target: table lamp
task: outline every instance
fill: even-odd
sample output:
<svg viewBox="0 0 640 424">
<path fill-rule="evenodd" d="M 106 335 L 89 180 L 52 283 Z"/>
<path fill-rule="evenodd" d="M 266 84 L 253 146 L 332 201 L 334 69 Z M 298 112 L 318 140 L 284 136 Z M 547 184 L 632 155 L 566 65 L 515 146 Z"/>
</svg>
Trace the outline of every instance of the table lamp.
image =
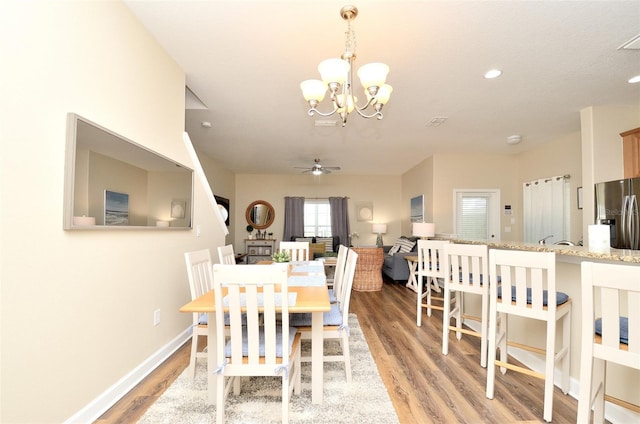
<svg viewBox="0 0 640 424">
<path fill-rule="evenodd" d="M 434 223 L 416 223 L 418 222 L 412 224 L 412 236 L 419 237 L 423 239 L 427 239 L 435 235 L 435 227 Z"/>
<path fill-rule="evenodd" d="M 383 247 L 383 245 L 382 234 L 386 234 L 387 230 L 387 225 L 385 224 L 379 223 L 375 223 L 373 224 L 372 225 L 372 231 L 373 233 L 377 233 L 376 245 L 379 247 Z"/>
</svg>

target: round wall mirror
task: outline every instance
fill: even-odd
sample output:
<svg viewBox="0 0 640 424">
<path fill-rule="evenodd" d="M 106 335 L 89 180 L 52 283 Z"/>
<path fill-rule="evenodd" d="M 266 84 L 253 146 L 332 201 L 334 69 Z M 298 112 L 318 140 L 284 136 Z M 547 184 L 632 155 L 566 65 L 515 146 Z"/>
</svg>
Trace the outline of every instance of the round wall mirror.
<svg viewBox="0 0 640 424">
<path fill-rule="evenodd" d="M 271 204 L 263 200 L 257 200 L 249 205 L 246 211 L 246 219 L 248 223 L 256 229 L 261 230 L 268 228 L 272 224 L 275 217 L 275 210 Z"/>
</svg>

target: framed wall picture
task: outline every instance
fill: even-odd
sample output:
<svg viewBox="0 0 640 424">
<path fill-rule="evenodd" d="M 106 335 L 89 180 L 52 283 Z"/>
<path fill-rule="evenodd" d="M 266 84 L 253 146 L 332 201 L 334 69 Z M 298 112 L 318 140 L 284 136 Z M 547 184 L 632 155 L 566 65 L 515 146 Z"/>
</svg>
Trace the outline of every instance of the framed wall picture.
<svg viewBox="0 0 640 424">
<path fill-rule="evenodd" d="M 225 222 L 226 226 L 230 226 L 230 203 L 229 199 L 220 196 L 214 195 L 216 202 L 218 206 L 224 208 L 226 212 L 226 217 Z M 223 213 L 223 217 L 225 216 Z"/>
<path fill-rule="evenodd" d="M 369 221 L 373 220 L 373 203 L 369 201 L 356 202 L 356 211 L 357 221 Z"/>
<path fill-rule="evenodd" d="M 410 205 L 410 222 L 424 222 L 424 205 L 423 194 L 415 197 L 411 198 Z"/>
<path fill-rule="evenodd" d="M 105 190 L 104 211 L 104 225 L 117 226 L 125 226 L 129 225 L 129 195 L 125 193 L 121 193 L 109 190 Z"/>
</svg>

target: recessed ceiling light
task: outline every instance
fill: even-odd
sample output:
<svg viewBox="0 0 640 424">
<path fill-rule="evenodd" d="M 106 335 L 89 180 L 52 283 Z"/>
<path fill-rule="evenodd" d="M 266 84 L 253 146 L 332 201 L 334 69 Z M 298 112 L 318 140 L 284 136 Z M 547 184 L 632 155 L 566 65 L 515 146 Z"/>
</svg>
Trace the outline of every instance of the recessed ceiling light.
<svg viewBox="0 0 640 424">
<path fill-rule="evenodd" d="M 629 83 L 639 83 L 640 81 L 640 75 L 638 75 L 633 77 L 628 80 Z"/>
<path fill-rule="evenodd" d="M 491 79 L 499 77 L 502 73 L 502 71 L 497 69 L 492 69 L 485 73 L 484 76 L 485 79 Z"/>
</svg>

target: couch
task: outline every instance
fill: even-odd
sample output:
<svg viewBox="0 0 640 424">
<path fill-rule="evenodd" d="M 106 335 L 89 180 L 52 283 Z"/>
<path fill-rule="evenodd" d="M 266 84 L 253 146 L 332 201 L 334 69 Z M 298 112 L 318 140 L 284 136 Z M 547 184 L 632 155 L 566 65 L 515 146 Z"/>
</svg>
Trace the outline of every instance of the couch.
<svg viewBox="0 0 640 424">
<path fill-rule="evenodd" d="M 336 256 L 340 243 L 340 236 L 332 236 L 332 252 L 327 252 L 326 250 L 320 251 L 322 250 L 320 244 L 318 241 L 319 237 L 312 237 L 292 236 L 290 241 L 308 241 L 310 244 L 310 256 L 314 259 L 325 256 Z"/>
<path fill-rule="evenodd" d="M 417 242 L 409 253 L 401 253 L 399 252 L 389 256 L 389 252 L 393 245 L 387 245 L 383 246 L 384 258 L 382 269 L 382 273 L 394 281 L 407 281 L 409 278 L 409 269 L 408 264 L 405 258 L 407 256 L 417 255 Z M 403 237 L 412 241 L 417 241 L 418 237 Z"/>
</svg>

